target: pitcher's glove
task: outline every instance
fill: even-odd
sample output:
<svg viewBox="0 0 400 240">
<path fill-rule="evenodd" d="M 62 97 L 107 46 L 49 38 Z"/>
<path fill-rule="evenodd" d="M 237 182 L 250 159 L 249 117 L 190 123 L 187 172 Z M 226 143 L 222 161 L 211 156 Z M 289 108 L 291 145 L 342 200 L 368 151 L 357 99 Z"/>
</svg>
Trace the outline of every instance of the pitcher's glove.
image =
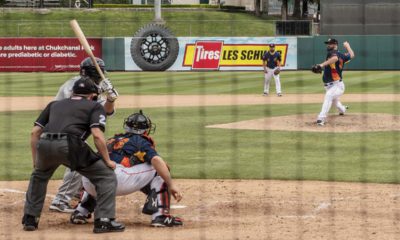
<svg viewBox="0 0 400 240">
<path fill-rule="evenodd" d="M 117 91 L 114 88 L 110 80 L 108 79 L 104 79 L 100 84 L 101 92 L 105 94 L 107 96 L 107 100 L 110 102 L 114 102 L 118 97 L 119 95 Z"/>
<path fill-rule="evenodd" d="M 311 71 L 314 73 L 319 73 L 317 74 L 322 73 L 322 67 L 318 64 L 316 64 L 312 66 Z"/>
<path fill-rule="evenodd" d="M 274 70 L 274 75 L 278 75 L 280 72 L 281 71 L 280 68 L 278 68 Z"/>
</svg>

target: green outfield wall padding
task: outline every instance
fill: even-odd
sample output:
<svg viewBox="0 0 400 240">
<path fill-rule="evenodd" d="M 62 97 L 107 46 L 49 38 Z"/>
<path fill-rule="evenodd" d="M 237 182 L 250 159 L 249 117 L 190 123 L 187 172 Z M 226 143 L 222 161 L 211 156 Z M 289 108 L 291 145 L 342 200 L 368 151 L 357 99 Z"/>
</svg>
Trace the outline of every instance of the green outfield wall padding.
<svg viewBox="0 0 400 240">
<path fill-rule="evenodd" d="M 102 41 L 102 57 L 106 64 L 106 68 L 107 70 L 116 71 L 124 71 L 125 69 L 125 55 L 124 38 L 103 38 Z"/>
<path fill-rule="evenodd" d="M 398 61 L 400 54 L 400 36 L 377 36 L 325 36 L 303 37 L 298 37 L 298 69 L 310 69 L 310 66 L 316 63 L 321 63 L 326 57 L 326 48 L 324 41 L 330 37 L 336 38 L 339 42 L 339 51 L 345 52 L 342 42 L 347 41 L 351 44 L 356 56 L 350 63 L 346 65 L 346 69 L 363 70 L 400 70 L 400 61 Z"/>
</svg>

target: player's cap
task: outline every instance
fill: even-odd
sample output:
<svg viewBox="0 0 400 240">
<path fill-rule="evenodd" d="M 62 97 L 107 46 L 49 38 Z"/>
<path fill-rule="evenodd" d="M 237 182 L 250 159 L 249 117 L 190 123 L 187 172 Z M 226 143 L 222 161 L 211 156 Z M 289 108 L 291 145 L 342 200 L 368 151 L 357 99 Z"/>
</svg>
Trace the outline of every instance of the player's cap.
<svg viewBox="0 0 400 240">
<path fill-rule="evenodd" d="M 99 89 L 98 88 L 94 83 L 94 82 L 88 79 L 85 79 L 81 78 L 74 83 L 73 89 L 73 93 L 76 94 L 90 94 L 94 93 L 98 94 L 99 93 Z"/>
<path fill-rule="evenodd" d="M 274 48 L 275 46 L 276 45 L 272 43 L 270 44 L 269 45 L 270 48 Z"/>
<path fill-rule="evenodd" d="M 323 43 L 328 44 L 338 44 L 338 41 L 337 40 L 333 38 L 329 38 L 328 40 Z"/>
</svg>

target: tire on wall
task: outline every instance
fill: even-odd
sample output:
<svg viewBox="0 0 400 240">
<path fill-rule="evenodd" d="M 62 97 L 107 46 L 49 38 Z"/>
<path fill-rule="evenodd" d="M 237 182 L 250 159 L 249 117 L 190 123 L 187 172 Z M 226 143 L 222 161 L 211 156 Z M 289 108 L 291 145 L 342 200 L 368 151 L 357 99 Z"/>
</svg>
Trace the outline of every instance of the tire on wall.
<svg viewBox="0 0 400 240">
<path fill-rule="evenodd" d="M 147 71 L 164 71 L 173 65 L 177 58 L 179 51 L 179 44 L 177 38 L 173 35 L 171 31 L 162 25 L 154 24 L 150 24 L 143 27 L 137 31 L 132 40 L 130 48 L 131 56 L 133 60 L 142 70 Z"/>
</svg>

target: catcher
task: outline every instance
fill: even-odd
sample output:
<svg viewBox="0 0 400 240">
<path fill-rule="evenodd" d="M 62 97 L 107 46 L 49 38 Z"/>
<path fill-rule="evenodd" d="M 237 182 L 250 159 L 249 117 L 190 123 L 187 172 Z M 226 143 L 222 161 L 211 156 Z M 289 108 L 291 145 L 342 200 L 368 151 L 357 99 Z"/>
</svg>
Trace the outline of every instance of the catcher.
<svg viewBox="0 0 400 240">
<path fill-rule="evenodd" d="M 276 92 L 278 97 L 281 97 L 282 95 L 280 80 L 280 75 L 281 57 L 280 53 L 275 51 L 275 44 L 269 44 L 269 51 L 265 52 L 265 53 L 262 58 L 263 62 L 264 76 L 264 91 L 263 95 L 267 97 L 269 93 L 269 89 L 270 81 L 272 77 L 273 76 L 275 80 Z"/>
<path fill-rule="evenodd" d="M 326 59 L 323 63 L 314 65 L 312 68 L 312 72 L 317 73 L 321 73 L 323 68 L 324 73 L 322 78 L 326 92 L 321 112 L 318 116 L 316 124 L 321 126 L 325 125 L 326 119 L 329 111 L 333 103 L 339 111 L 339 115 L 344 115 L 348 107 L 342 104 L 339 99 L 343 94 L 345 90 L 345 86 L 342 79 L 342 72 L 345 64 L 355 57 L 354 53 L 347 41 L 342 44 L 347 51 L 348 52 L 343 54 L 338 51 L 338 40 L 330 38 L 324 43 L 327 44 L 327 50 L 328 51 Z"/>
<path fill-rule="evenodd" d="M 107 141 L 108 149 L 111 160 L 117 163 L 116 169 L 114 170 L 117 177 L 117 183 L 116 195 L 127 195 L 140 190 L 148 196 L 142 212 L 152 216 L 151 225 L 157 227 L 170 227 L 183 225 L 182 220 L 180 218 L 169 215 L 170 205 L 170 193 L 179 202 L 182 198 L 182 194 L 172 180 L 168 166 L 155 150 L 154 143 L 149 134 L 155 130 L 155 125 L 151 122 L 150 118 L 144 115 L 141 110 L 129 116 L 124 122 L 125 133 L 116 135 Z M 82 181 L 85 190 L 79 204 L 76 209 L 72 214 L 70 220 L 74 224 L 85 224 L 90 217 L 96 206 L 96 188 L 86 177 L 82 177 Z"/>
</svg>

